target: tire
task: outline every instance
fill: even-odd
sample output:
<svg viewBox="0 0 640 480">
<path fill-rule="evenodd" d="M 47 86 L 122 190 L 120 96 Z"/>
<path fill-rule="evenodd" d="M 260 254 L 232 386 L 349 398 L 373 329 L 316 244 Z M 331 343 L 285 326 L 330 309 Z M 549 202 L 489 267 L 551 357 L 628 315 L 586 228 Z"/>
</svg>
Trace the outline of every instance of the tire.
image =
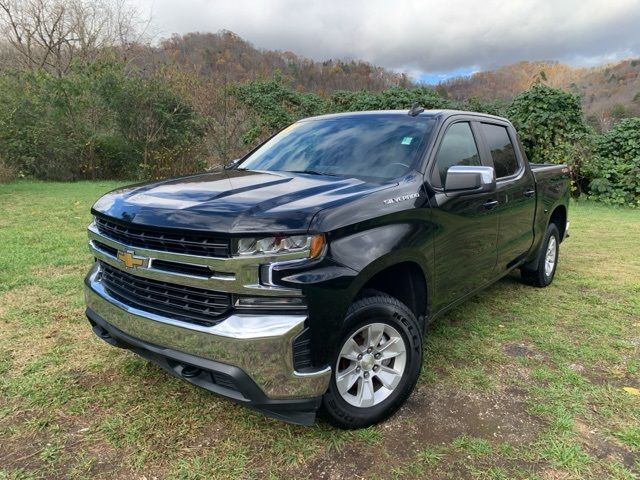
<svg viewBox="0 0 640 480">
<path fill-rule="evenodd" d="M 385 420 L 399 409 L 414 389 L 422 365 L 422 338 L 416 316 L 401 302 L 389 295 L 375 291 L 368 291 L 364 296 L 352 304 L 347 314 L 344 333 L 333 354 L 332 375 L 329 387 L 323 398 L 320 413 L 328 422 L 341 428 L 350 429 L 363 428 Z M 350 389 L 346 387 L 356 378 Z"/>
<path fill-rule="evenodd" d="M 524 282 L 530 285 L 542 288 L 551 284 L 553 280 L 558 263 L 559 255 L 560 235 L 557 227 L 553 222 L 548 226 L 545 238 L 542 244 L 540 252 L 536 261 L 528 265 L 521 268 L 521 276 Z M 552 259 L 552 264 L 547 263 Z"/>
</svg>

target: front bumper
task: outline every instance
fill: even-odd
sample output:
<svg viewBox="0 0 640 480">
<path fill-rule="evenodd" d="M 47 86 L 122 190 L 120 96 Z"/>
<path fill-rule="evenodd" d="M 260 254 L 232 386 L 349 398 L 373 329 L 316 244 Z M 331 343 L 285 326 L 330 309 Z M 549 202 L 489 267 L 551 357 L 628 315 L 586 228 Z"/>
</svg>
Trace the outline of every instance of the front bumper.
<svg viewBox="0 0 640 480">
<path fill-rule="evenodd" d="M 306 316 L 290 314 L 283 315 L 271 314 L 267 315 L 233 314 L 215 326 L 202 326 L 188 323 L 136 309 L 122 303 L 108 294 L 100 283 L 97 265 L 85 278 L 85 295 L 88 317 L 97 335 L 109 343 L 130 349 L 189 382 L 283 420 L 306 425 L 313 423 L 321 397 L 327 388 L 331 372 L 329 367 L 314 371 L 297 372 L 293 365 L 293 340 L 303 331 Z"/>
</svg>

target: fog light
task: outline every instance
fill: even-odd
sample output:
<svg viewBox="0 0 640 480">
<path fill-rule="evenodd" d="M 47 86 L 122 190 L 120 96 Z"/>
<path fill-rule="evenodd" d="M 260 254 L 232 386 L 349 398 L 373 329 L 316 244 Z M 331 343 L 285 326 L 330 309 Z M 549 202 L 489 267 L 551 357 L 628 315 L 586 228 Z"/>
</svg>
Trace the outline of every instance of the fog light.
<svg viewBox="0 0 640 480">
<path fill-rule="evenodd" d="M 241 296 L 236 299 L 235 308 L 274 309 L 278 308 L 293 309 L 298 309 L 306 307 L 306 303 L 303 297 L 255 297 Z"/>
</svg>

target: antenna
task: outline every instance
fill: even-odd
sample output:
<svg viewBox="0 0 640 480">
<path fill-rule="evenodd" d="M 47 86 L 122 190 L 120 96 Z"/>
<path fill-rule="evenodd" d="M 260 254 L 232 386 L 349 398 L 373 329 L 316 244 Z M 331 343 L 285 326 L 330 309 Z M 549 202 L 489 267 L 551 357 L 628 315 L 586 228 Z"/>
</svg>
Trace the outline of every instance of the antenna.
<svg viewBox="0 0 640 480">
<path fill-rule="evenodd" d="M 407 114 L 413 117 L 418 115 L 423 112 L 424 112 L 425 108 L 420 106 L 418 102 L 414 102 L 411 108 Z"/>
</svg>

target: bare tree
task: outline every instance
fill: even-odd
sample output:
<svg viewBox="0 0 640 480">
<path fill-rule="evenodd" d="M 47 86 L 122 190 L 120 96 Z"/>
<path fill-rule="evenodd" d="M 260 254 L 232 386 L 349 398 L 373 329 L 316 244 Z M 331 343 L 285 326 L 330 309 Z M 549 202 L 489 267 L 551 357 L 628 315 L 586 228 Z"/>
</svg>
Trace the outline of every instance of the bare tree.
<svg viewBox="0 0 640 480">
<path fill-rule="evenodd" d="M 108 48 L 114 48 L 121 52 L 144 40 L 150 21 L 149 17 L 144 17 L 138 9 L 128 4 L 126 0 L 0 0 L 0 28 L 5 40 L 15 53 L 18 66 L 29 69 L 44 69 L 62 76 L 75 60 L 88 61 L 93 60 Z"/>
</svg>

